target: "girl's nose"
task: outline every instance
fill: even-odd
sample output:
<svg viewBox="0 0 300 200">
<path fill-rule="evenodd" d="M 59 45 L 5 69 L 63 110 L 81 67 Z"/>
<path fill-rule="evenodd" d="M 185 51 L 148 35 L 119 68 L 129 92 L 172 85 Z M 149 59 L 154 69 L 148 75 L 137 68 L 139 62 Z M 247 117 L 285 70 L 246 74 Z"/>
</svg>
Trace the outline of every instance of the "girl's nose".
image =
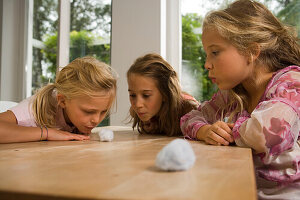
<svg viewBox="0 0 300 200">
<path fill-rule="evenodd" d="M 207 70 L 209 70 L 213 69 L 213 64 L 212 63 L 207 60 L 209 59 L 206 59 L 204 66 Z"/>
<path fill-rule="evenodd" d="M 93 115 L 93 117 L 91 119 L 92 126 L 93 125 L 95 126 L 99 124 L 101 120 L 101 116 L 97 114 Z"/>
<path fill-rule="evenodd" d="M 139 108 L 143 106 L 143 102 L 142 98 L 138 97 L 137 98 L 135 104 L 136 107 Z"/>
</svg>

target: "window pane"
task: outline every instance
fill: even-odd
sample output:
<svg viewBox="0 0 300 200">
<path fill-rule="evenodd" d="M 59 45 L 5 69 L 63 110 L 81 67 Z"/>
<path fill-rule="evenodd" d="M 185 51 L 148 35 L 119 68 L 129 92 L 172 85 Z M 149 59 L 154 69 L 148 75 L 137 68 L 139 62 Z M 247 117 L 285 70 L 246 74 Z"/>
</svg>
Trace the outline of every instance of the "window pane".
<svg viewBox="0 0 300 200">
<path fill-rule="evenodd" d="M 111 0 L 71 0 L 71 7 L 70 40 L 70 61 L 71 61 L 78 57 L 82 57 L 87 55 L 95 57 L 105 63 L 110 64 L 110 49 L 111 15 Z M 107 118 L 99 125 L 109 125 L 109 118 Z"/>
<path fill-rule="evenodd" d="M 217 90 L 217 87 L 211 83 L 207 76 L 208 72 L 204 69 L 205 57 L 201 41 L 202 30 L 201 32 L 203 18 L 206 13 L 213 9 L 218 9 L 224 7 L 234 1 L 230 0 L 225 1 L 221 0 L 206 0 L 202 1 L 186 0 L 182 0 L 181 10 L 182 16 L 182 82 L 183 90 L 191 94 L 200 101 L 209 100 L 214 92 Z M 300 0 L 260 0 L 259 2 L 263 3 L 280 19 L 285 23 L 294 26 L 300 36 Z"/>
<path fill-rule="evenodd" d="M 33 39 L 32 43 L 33 47 L 32 70 L 32 94 L 37 89 L 41 87 L 48 82 L 53 80 L 55 74 L 55 70 L 56 58 L 52 55 L 56 55 L 56 51 L 57 41 L 52 37 L 56 37 L 57 33 L 58 25 L 58 14 L 57 10 L 58 6 L 58 0 L 34 0 L 33 17 Z"/>
</svg>

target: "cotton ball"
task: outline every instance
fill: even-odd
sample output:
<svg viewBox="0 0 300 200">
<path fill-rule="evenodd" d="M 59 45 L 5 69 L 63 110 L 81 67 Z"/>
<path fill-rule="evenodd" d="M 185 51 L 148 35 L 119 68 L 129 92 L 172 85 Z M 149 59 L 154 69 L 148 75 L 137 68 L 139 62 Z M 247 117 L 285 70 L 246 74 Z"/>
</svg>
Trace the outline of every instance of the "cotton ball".
<svg viewBox="0 0 300 200">
<path fill-rule="evenodd" d="M 175 171 L 186 170 L 192 167 L 195 161 L 195 155 L 190 143 L 183 139 L 175 139 L 164 147 L 158 154 L 156 158 L 156 166 L 161 169 L 163 170 L 170 171 Z"/>
<path fill-rule="evenodd" d="M 98 132 L 100 140 L 100 141 L 104 141 L 111 142 L 113 140 L 114 136 L 114 134 L 112 130 L 106 129 L 102 129 Z"/>
</svg>

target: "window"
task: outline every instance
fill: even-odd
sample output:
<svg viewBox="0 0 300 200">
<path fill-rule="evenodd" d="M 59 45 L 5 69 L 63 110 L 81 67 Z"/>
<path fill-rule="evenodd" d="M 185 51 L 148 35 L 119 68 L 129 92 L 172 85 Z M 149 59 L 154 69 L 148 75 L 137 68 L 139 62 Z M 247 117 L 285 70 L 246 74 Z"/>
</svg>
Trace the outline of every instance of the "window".
<svg viewBox="0 0 300 200">
<path fill-rule="evenodd" d="M 83 1 L 79 0 L 70 0 L 70 36 L 69 41 L 70 47 L 68 60 L 71 61 L 78 57 L 88 56 L 86 55 L 92 56 L 110 65 L 110 42 L 111 20 L 111 0 L 87 0 Z M 54 82 L 55 76 L 57 69 L 57 52 L 58 24 L 58 0 L 34 0 L 33 21 L 33 39 L 32 80 L 32 95 L 35 90 L 50 82 Z M 109 119 L 107 118 L 100 124 L 105 125 L 109 125 Z"/>
<path fill-rule="evenodd" d="M 34 0 L 33 5 L 33 23 L 32 56 L 32 85 L 31 94 L 35 93 L 35 90 L 41 87 L 47 83 L 53 80 L 55 75 L 56 69 L 55 64 L 56 66 L 57 43 L 56 36 L 57 38 L 58 25 L 58 0 Z"/>
<path fill-rule="evenodd" d="M 111 19 L 111 2 L 106 0 L 98 1 L 100 0 L 88 0 L 84 1 L 78 0 L 71 0 L 71 10 L 70 45 L 70 61 L 78 57 L 82 57 L 88 55 L 93 56 L 106 63 L 110 65 L 110 41 Z"/>
</svg>

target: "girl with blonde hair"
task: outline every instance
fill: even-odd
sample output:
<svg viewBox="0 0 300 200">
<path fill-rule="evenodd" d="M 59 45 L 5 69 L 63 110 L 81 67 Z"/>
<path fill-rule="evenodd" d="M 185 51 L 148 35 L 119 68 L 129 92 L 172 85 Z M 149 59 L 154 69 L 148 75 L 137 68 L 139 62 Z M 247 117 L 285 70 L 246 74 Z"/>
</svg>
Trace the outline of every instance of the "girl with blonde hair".
<svg viewBox="0 0 300 200">
<path fill-rule="evenodd" d="M 251 148 L 253 152 L 254 162 L 256 169 L 258 193 L 259 199 L 300 199 L 300 154 L 299 141 L 300 119 L 300 48 L 297 37 L 285 26 L 262 4 L 251 0 L 238 0 L 230 5 L 225 9 L 209 13 L 204 19 L 202 40 L 204 49 L 207 55 L 205 67 L 209 72 L 209 76 L 219 89 L 210 101 L 202 103 L 198 109 L 187 114 L 181 118 L 181 129 L 187 138 L 204 141 L 208 144 L 217 145 L 228 145 L 233 142 L 238 146 Z"/>
<path fill-rule="evenodd" d="M 74 60 L 57 73 L 55 82 L 42 87 L 36 94 L 31 97 L 24 100 L 16 106 L 0 114 L 0 143 L 22 142 L 46 140 L 87 140 L 92 129 L 100 123 L 105 117 L 109 111 L 115 99 L 116 91 L 116 80 L 110 67 L 104 63 L 92 57 L 83 57 Z"/>
<path fill-rule="evenodd" d="M 127 72 L 128 88 L 131 103 L 130 114 L 133 120 L 133 128 L 137 127 L 138 131 L 142 133 L 155 134 L 159 134 L 171 136 L 177 136 L 182 135 L 179 124 L 180 118 L 182 116 L 193 109 L 196 109 L 199 104 L 194 98 L 181 90 L 177 74 L 170 64 L 159 55 L 154 53 L 150 53 L 140 57 L 135 61 Z"/>
</svg>

